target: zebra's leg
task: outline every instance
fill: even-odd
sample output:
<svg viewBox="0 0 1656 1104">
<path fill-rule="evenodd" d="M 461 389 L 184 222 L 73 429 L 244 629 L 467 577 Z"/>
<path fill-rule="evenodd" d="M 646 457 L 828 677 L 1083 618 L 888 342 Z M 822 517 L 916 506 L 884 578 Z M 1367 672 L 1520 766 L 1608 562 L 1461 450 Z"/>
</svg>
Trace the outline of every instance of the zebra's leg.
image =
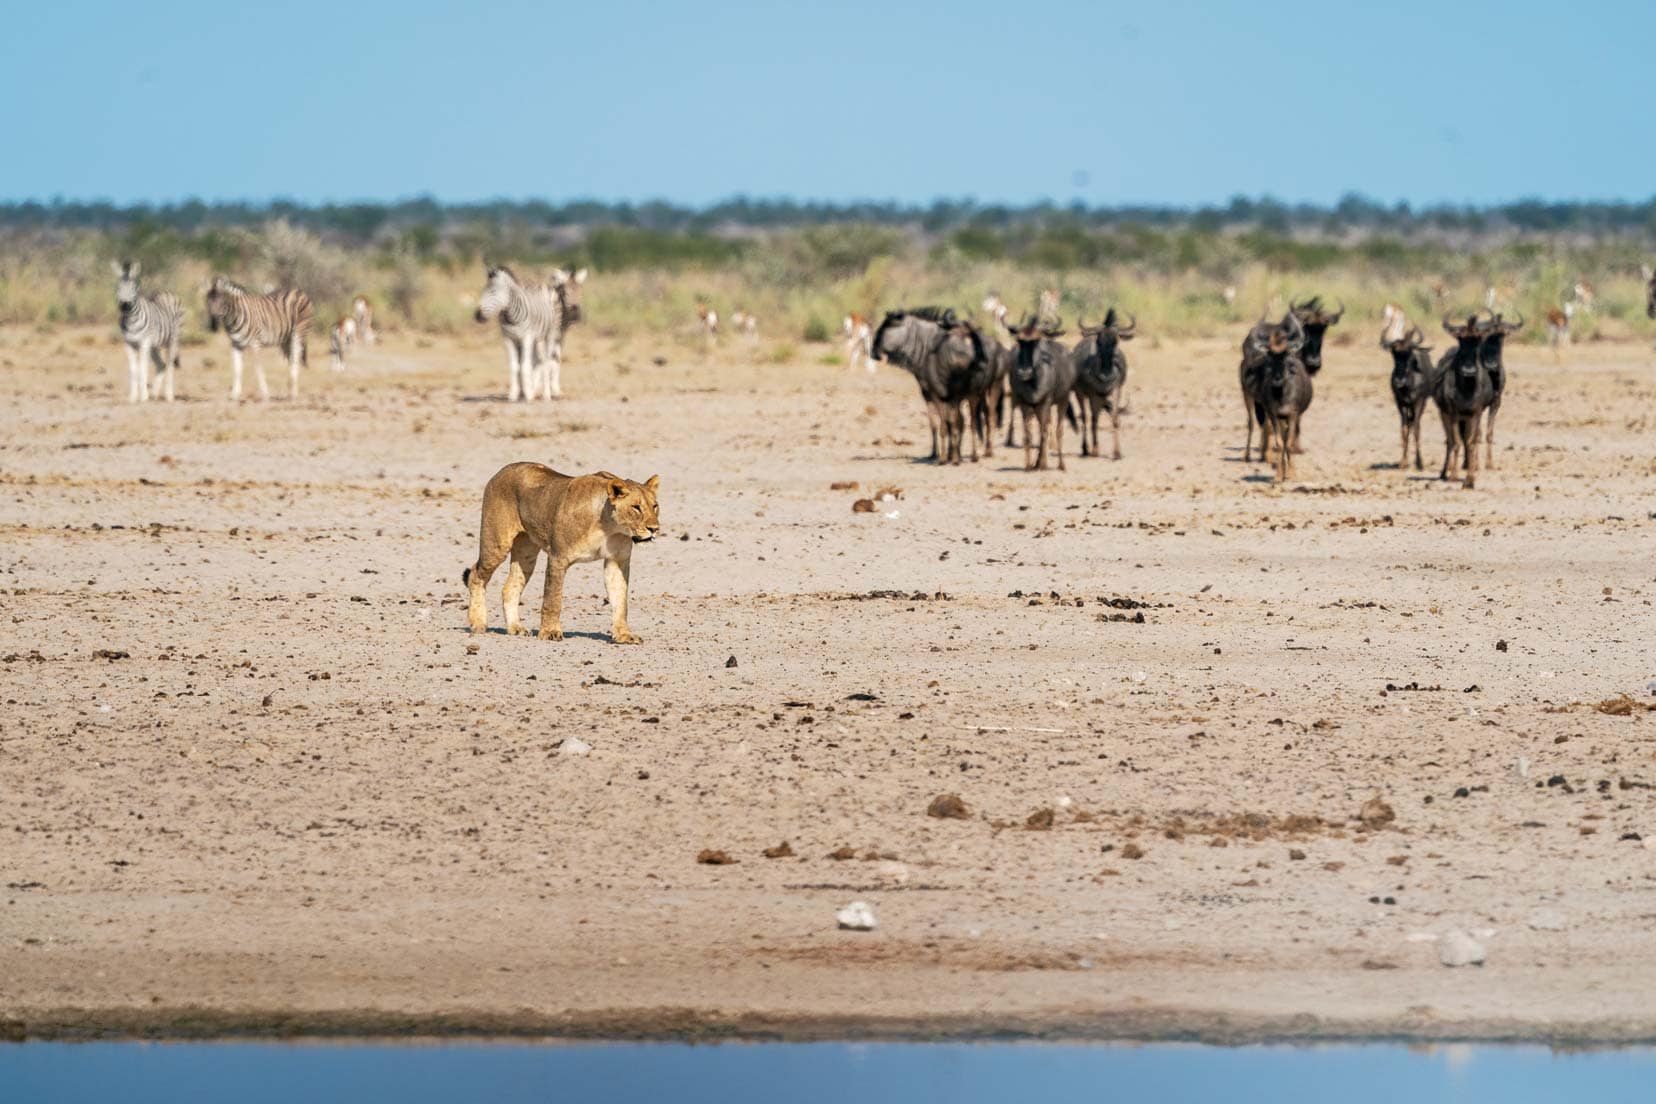
<svg viewBox="0 0 1656 1104">
<path fill-rule="evenodd" d="M 166 358 L 168 353 L 162 346 L 157 345 L 151 348 L 151 360 L 154 366 L 155 376 L 153 381 L 154 397 L 159 400 L 166 392 L 166 396 L 170 401 L 170 386 L 169 363 Z"/>
<path fill-rule="evenodd" d="M 138 402 L 137 379 L 139 369 L 136 365 L 135 351 L 130 344 L 123 344 L 127 360 L 129 373 L 129 402 Z"/>
<path fill-rule="evenodd" d="M 179 361 L 180 335 L 175 331 L 168 345 L 165 375 L 165 400 L 172 403 L 175 397 L 174 390 L 175 376 Z"/>
<path fill-rule="evenodd" d="M 508 402 L 515 402 L 519 400 L 520 375 L 518 349 L 516 342 L 507 337 L 504 342 L 508 363 L 509 377 Z"/>
<path fill-rule="evenodd" d="M 548 365 L 549 372 L 547 398 L 562 397 L 563 393 L 561 387 L 561 360 L 562 350 L 561 341 L 552 343 Z"/>
<path fill-rule="evenodd" d="M 260 401 L 268 401 L 270 396 L 267 381 L 259 355 L 260 347 L 256 342 L 249 345 L 248 355 L 253 366 L 259 389 Z"/>
<path fill-rule="evenodd" d="M 289 395 L 290 401 L 296 401 L 298 397 L 300 366 L 304 356 L 303 336 L 297 333 L 291 338 L 288 352 L 290 384 Z"/>
<path fill-rule="evenodd" d="M 243 390 L 242 386 L 244 363 L 242 350 L 233 345 L 231 349 L 232 371 L 232 384 L 231 397 L 232 401 L 238 401 L 242 398 Z"/>
<path fill-rule="evenodd" d="M 149 369 L 152 358 L 153 346 L 152 342 L 148 337 L 141 340 L 136 359 L 135 372 L 137 377 L 136 382 L 138 401 L 145 402 L 149 401 Z"/>
</svg>

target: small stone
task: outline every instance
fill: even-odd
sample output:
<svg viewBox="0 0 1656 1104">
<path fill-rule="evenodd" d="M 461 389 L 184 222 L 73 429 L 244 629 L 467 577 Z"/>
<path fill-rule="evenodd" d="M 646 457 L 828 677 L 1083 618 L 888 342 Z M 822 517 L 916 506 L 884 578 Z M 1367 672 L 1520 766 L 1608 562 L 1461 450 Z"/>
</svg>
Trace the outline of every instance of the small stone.
<svg viewBox="0 0 1656 1104">
<path fill-rule="evenodd" d="M 1468 933 L 1457 928 L 1444 934 L 1439 941 L 1439 959 L 1443 965 L 1454 968 L 1470 965 L 1482 965 L 1486 958 L 1486 948 Z"/>
<path fill-rule="evenodd" d="M 1289 850 L 1288 856 L 1290 860 L 1304 860 L 1306 857 L 1306 852 L 1298 848 Z"/>
<path fill-rule="evenodd" d="M 964 802 L 958 794 L 949 793 L 936 796 L 929 805 L 927 811 L 927 815 L 934 818 L 951 819 L 968 819 L 970 814 Z"/>
<path fill-rule="evenodd" d="M 1026 819 L 1026 828 L 1030 830 L 1050 830 L 1055 824 L 1055 815 L 1054 810 L 1049 807 L 1037 810 Z"/>
<path fill-rule="evenodd" d="M 762 852 L 765 858 L 770 859 L 775 859 L 795 856 L 794 852 L 790 845 L 787 841 L 783 841 L 777 846 L 766 848 Z"/>
<path fill-rule="evenodd" d="M 1528 926 L 1533 930 L 1542 931 L 1564 931 L 1567 926 L 1567 919 L 1561 911 L 1551 908 L 1538 908 L 1531 912 L 1526 921 Z"/>
<path fill-rule="evenodd" d="M 909 869 L 907 865 L 898 861 L 885 860 L 880 862 L 876 869 L 876 874 L 881 880 L 899 885 L 906 885 L 909 880 Z"/>
<path fill-rule="evenodd" d="M 1123 846 L 1120 852 L 1122 858 L 1133 860 L 1141 859 L 1145 855 L 1145 851 L 1135 843 L 1130 842 Z"/>
<path fill-rule="evenodd" d="M 704 849 L 698 853 L 696 860 L 698 864 L 711 865 L 728 865 L 733 864 L 737 861 L 726 852 L 722 850 Z"/>
<path fill-rule="evenodd" d="M 592 750 L 591 745 L 576 737 L 567 737 L 559 745 L 559 754 L 569 756 L 585 756 Z"/>
<path fill-rule="evenodd" d="M 1361 807 L 1358 814 L 1358 820 L 1371 830 L 1393 822 L 1396 818 L 1395 812 L 1389 804 L 1376 795 L 1364 803 Z"/>
<path fill-rule="evenodd" d="M 737 658 L 732 654 L 727 660 L 724 666 L 728 669 L 737 668 L 738 664 Z"/>
<path fill-rule="evenodd" d="M 875 931 L 878 925 L 877 919 L 871 907 L 866 902 L 856 901 L 838 910 L 835 915 L 838 927 L 843 930 L 862 931 Z"/>
</svg>

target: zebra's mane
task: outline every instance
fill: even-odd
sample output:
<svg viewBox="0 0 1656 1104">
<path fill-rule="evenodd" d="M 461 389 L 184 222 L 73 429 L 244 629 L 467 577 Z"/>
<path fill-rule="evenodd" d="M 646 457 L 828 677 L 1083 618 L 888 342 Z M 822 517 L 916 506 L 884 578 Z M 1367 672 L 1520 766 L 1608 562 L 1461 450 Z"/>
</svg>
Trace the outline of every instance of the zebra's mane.
<svg viewBox="0 0 1656 1104">
<path fill-rule="evenodd" d="M 514 283 L 524 287 L 523 282 L 516 274 L 515 271 L 505 264 L 497 264 L 493 266 L 496 271 L 503 273 Z"/>
<path fill-rule="evenodd" d="M 239 295 L 246 296 L 253 294 L 247 288 L 240 284 L 223 275 L 219 275 L 215 277 L 215 283 L 226 290 Z"/>
</svg>

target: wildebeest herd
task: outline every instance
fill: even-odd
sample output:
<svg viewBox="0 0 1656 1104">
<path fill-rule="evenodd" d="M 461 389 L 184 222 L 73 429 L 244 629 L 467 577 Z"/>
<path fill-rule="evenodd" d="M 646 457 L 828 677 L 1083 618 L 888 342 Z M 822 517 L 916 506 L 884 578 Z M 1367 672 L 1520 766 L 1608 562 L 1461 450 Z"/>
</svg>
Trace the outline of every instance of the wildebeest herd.
<svg viewBox="0 0 1656 1104">
<path fill-rule="evenodd" d="M 1111 418 L 1112 459 L 1121 459 L 1120 426 L 1128 367 L 1123 345 L 1136 334 L 1136 318 L 1123 325 L 1112 306 L 1098 326 L 1080 325 L 1083 339 L 1072 348 L 1064 345 L 1061 320 L 1037 315 L 1012 324 L 993 294 L 984 304 L 1012 337 L 1012 348 L 1002 347 L 988 328 L 958 316 L 952 308 L 928 307 L 888 312 L 872 338 L 872 355 L 914 375 L 927 411 L 936 462 L 960 464 L 969 411 L 972 459 L 991 455 L 995 424 L 1006 419 L 1010 448 L 1015 424 L 1006 418 L 1006 399 L 1024 424 L 1025 470 L 1046 470 L 1050 451 L 1059 470 L 1065 470 L 1062 436 L 1065 421 L 1081 433 L 1081 455 L 1101 456 L 1097 428 L 1101 415 Z M 1434 363 L 1419 325 L 1406 325 L 1400 310 L 1389 304 L 1380 343 L 1394 357 L 1390 385 L 1400 420 L 1403 468 L 1413 439 L 1416 470 L 1421 469 L 1420 424 L 1428 401 L 1438 408 L 1447 441 L 1440 478 L 1449 479 L 1458 455 L 1466 488 L 1475 487 L 1478 442 L 1485 444 L 1484 467 L 1493 468 L 1494 431 L 1505 388 L 1504 342 L 1525 325 L 1485 307 L 1459 323 L 1446 316 L 1442 325 L 1457 344 Z M 1255 426 L 1259 433 L 1258 460 L 1271 463 L 1278 481 L 1293 477 L 1293 456 L 1301 451 L 1301 423 L 1314 398 L 1314 379 L 1322 367 L 1324 337 L 1345 316 L 1344 304 L 1332 309 L 1316 296 L 1291 304 L 1279 321 L 1260 320 L 1243 338 L 1238 378 L 1248 425 L 1242 460 L 1253 462 Z M 1649 295 L 1650 317 L 1656 317 L 1656 284 Z"/>
</svg>

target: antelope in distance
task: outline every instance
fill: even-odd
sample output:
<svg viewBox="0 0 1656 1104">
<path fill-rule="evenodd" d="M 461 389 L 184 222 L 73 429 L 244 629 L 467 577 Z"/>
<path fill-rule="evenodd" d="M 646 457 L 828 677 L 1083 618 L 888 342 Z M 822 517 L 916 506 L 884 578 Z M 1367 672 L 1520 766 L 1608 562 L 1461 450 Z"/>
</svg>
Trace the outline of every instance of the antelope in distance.
<svg viewBox="0 0 1656 1104">
<path fill-rule="evenodd" d="M 751 338 L 757 338 L 758 317 L 738 307 L 731 315 L 731 322 L 736 332 Z"/>
<path fill-rule="evenodd" d="M 358 331 L 356 319 L 353 315 L 344 315 L 339 318 L 329 332 L 329 345 L 332 369 L 337 373 L 346 370 L 346 351 L 350 345 L 354 343 Z"/>
<path fill-rule="evenodd" d="M 990 338 L 988 342 L 999 359 L 997 374 L 988 399 L 992 413 L 994 431 L 998 432 L 1005 425 L 1005 448 L 1014 448 L 1014 429 L 1017 419 L 1008 414 L 1007 391 L 1012 364 L 1014 359 L 1013 351 L 999 345 L 999 341 Z M 989 291 L 980 307 L 991 316 L 989 327 L 991 335 L 1005 326 L 1009 309 L 995 291 Z"/>
<path fill-rule="evenodd" d="M 1300 421 L 1313 399 L 1313 379 L 1300 355 L 1307 341 L 1305 327 L 1296 311 L 1291 308 L 1276 326 L 1262 320 L 1249 333 L 1243 343 L 1243 358 L 1239 373 L 1241 385 L 1250 420 L 1248 445 L 1251 449 L 1253 421 L 1258 419 L 1262 432 L 1261 460 L 1270 460 L 1270 445 L 1276 444 L 1276 459 L 1273 466 L 1279 483 L 1291 478 L 1293 473 L 1292 457 Z M 1245 447 L 1245 461 L 1250 457 Z"/>
<path fill-rule="evenodd" d="M 1496 420 L 1502 405 L 1505 384 L 1504 343 L 1507 337 L 1521 329 L 1526 322 L 1520 313 L 1517 323 L 1507 322 L 1501 314 L 1495 314 L 1482 328 L 1484 339 L 1480 354 L 1480 360 L 1490 375 L 1494 395 L 1487 411 L 1485 436 L 1486 458 L 1485 466 L 1491 470 L 1495 468 L 1493 453 Z"/>
<path fill-rule="evenodd" d="M 1386 349 L 1403 340 L 1409 331 L 1410 325 L 1403 307 L 1395 302 L 1388 302 L 1383 305 L 1382 312 L 1383 325 L 1379 340 L 1380 347 Z"/>
<path fill-rule="evenodd" d="M 1121 400 L 1127 379 L 1127 361 L 1121 342 L 1132 340 L 1136 331 L 1136 317 L 1125 327 L 1118 324 L 1116 310 L 1112 306 L 1099 326 L 1089 328 L 1079 316 L 1076 322 L 1083 337 L 1073 351 L 1075 378 L 1074 392 L 1080 399 L 1082 418 L 1080 430 L 1083 456 L 1099 457 L 1098 422 L 1101 413 L 1109 413 L 1112 430 L 1112 459 L 1121 460 L 1120 437 Z"/>
<path fill-rule="evenodd" d="M 1056 328 L 1062 325 L 1059 317 L 1060 303 L 1060 294 L 1058 290 L 1053 288 L 1047 288 L 1042 290 L 1039 296 L 1037 307 L 1037 321 L 1044 328 Z"/>
<path fill-rule="evenodd" d="M 1508 282 L 1497 285 L 1492 284 L 1486 288 L 1484 299 L 1485 309 L 1490 313 L 1511 307 L 1515 301 L 1516 289 L 1514 284 Z"/>
<path fill-rule="evenodd" d="M 870 375 L 876 371 L 871 355 L 872 327 L 868 319 L 859 313 L 853 312 L 845 316 L 842 323 L 842 333 L 845 340 L 848 367 L 854 371 L 861 364 Z"/>
<path fill-rule="evenodd" d="M 141 264 L 135 260 L 112 266 L 117 279 L 116 293 L 119 316 L 119 328 L 128 358 L 130 402 L 147 402 L 150 398 L 149 362 L 153 360 L 157 377 L 156 390 L 168 402 L 174 401 L 175 373 L 178 366 L 184 308 L 177 296 L 165 291 L 146 296 L 140 289 Z"/>
<path fill-rule="evenodd" d="M 1414 468 L 1418 471 L 1423 469 L 1420 441 L 1420 429 L 1424 408 L 1429 398 L 1434 369 L 1430 355 L 1431 347 L 1423 344 L 1425 336 L 1416 324 L 1404 334 L 1385 344 L 1393 359 L 1390 386 L 1400 420 L 1402 450 L 1398 466 L 1400 470 L 1407 468 L 1411 434 L 1414 442 Z"/>
<path fill-rule="evenodd" d="M 1561 308 L 1551 308 L 1546 312 L 1545 323 L 1550 345 L 1556 362 L 1562 359 L 1561 348 L 1571 344 L 1571 326 L 1577 307 L 1576 302 L 1571 300 L 1563 303 Z"/>
<path fill-rule="evenodd" d="M 705 303 L 698 303 L 696 308 L 698 317 L 706 342 L 710 347 L 716 343 L 718 334 L 719 318 L 716 311 Z"/>
<path fill-rule="evenodd" d="M 374 328 L 372 306 L 369 300 L 363 294 L 353 298 L 351 306 L 351 316 L 356 332 L 366 345 L 377 344 L 377 334 Z"/>
<path fill-rule="evenodd" d="M 1465 476 L 1463 486 L 1467 489 L 1475 489 L 1477 446 L 1484 414 L 1496 400 L 1496 387 L 1485 356 L 1486 329 L 1475 316 L 1469 316 L 1464 324 L 1456 325 L 1446 316 L 1443 320 L 1444 328 L 1458 343 L 1439 360 L 1433 382 L 1432 396 L 1442 419 L 1446 440 L 1445 460 L 1439 478 L 1446 481 L 1458 451 L 1462 455 Z"/>
<path fill-rule="evenodd" d="M 1597 295 L 1595 286 L 1583 277 L 1578 277 L 1569 291 L 1568 299 L 1584 312 L 1591 313 L 1596 309 L 1597 301 Z"/>
<path fill-rule="evenodd" d="M 1016 327 L 1003 322 L 1015 341 L 1010 379 L 1012 402 L 1023 417 L 1025 470 L 1047 470 L 1048 434 L 1054 434 L 1058 470 L 1065 470 L 1062 446 L 1062 421 L 1075 385 L 1075 364 L 1070 352 L 1057 339 L 1062 336 L 1061 320 L 1055 319 L 1048 326 L 1028 317 Z M 1031 463 L 1032 421 L 1039 424 L 1038 457 Z"/>
</svg>

